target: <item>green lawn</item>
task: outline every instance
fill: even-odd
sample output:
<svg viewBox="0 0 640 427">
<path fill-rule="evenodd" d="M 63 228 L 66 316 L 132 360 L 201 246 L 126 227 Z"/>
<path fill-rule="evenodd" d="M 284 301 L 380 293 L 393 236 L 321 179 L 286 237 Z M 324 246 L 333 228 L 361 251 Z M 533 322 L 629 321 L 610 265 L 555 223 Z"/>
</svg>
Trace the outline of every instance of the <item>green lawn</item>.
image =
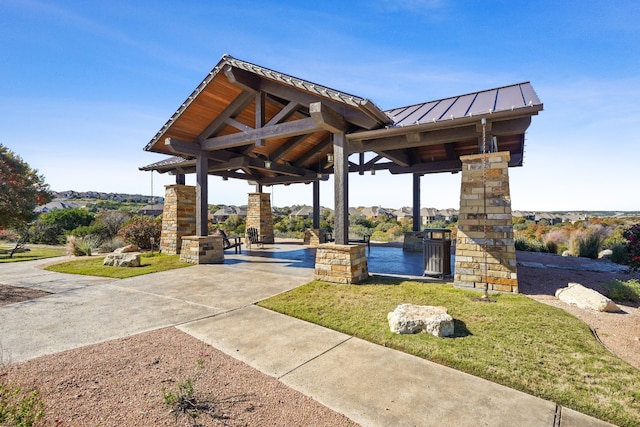
<svg viewBox="0 0 640 427">
<path fill-rule="evenodd" d="M 178 255 L 170 255 L 143 253 L 141 259 L 141 267 L 116 267 L 103 265 L 104 257 L 95 257 L 70 261 L 49 266 L 46 270 L 64 273 L 116 278 L 125 278 L 191 266 L 192 264 L 181 262 Z"/>
<path fill-rule="evenodd" d="M 521 295 L 503 294 L 492 296 L 496 303 L 473 302 L 478 293 L 456 289 L 451 285 L 428 284 L 388 278 L 373 278 L 366 284 L 353 286 L 332 284 L 316 281 L 259 303 L 263 307 L 315 323 L 362 339 L 424 358 L 528 393 L 622 426 L 640 426 L 640 371 L 608 352 L 593 336 L 588 326 L 564 311 L 539 303 Z M 398 335 L 390 332 L 386 315 L 402 303 L 446 306 L 455 321 L 455 338 L 438 338 L 428 334 Z"/>
<path fill-rule="evenodd" d="M 48 258 L 62 256 L 66 255 L 66 247 L 41 247 L 28 245 L 30 250 L 26 252 L 19 252 L 14 254 L 12 258 L 9 258 L 9 254 L 0 254 L 0 263 L 27 261 Z M 13 247 L 5 246 L 1 246 L 0 249 L 9 250 Z"/>
</svg>

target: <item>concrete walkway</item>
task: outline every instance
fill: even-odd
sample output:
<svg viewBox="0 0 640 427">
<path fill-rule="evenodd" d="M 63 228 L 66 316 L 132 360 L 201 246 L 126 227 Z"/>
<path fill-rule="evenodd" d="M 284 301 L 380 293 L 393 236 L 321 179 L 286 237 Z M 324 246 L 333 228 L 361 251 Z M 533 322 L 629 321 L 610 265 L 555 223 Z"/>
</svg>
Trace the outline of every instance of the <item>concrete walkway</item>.
<svg viewBox="0 0 640 427">
<path fill-rule="evenodd" d="M 49 291 L 52 295 L 0 308 L 0 344 L 10 352 L 12 362 L 25 361 L 39 356 L 165 327 L 174 326 L 296 389 L 364 426 L 540 426 L 548 427 L 604 426 L 608 424 L 547 401 L 393 350 L 315 325 L 257 307 L 256 302 L 304 284 L 312 279 L 313 253 L 303 246 L 277 243 L 262 250 L 246 251 L 241 255 L 225 254 L 225 265 L 202 265 L 128 279 L 118 280 L 52 273 L 38 268 L 49 261 L 0 264 L 0 283 Z"/>
</svg>

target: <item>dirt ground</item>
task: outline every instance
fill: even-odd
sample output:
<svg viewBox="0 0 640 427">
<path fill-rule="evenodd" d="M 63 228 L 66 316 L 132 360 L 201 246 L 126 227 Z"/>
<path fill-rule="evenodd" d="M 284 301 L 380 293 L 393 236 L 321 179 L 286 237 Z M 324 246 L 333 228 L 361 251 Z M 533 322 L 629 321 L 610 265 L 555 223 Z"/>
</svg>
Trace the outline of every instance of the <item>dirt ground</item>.
<svg viewBox="0 0 640 427">
<path fill-rule="evenodd" d="M 31 361 L 0 367 L 0 381 L 19 383 L 27 390 L 37 387 L 45 404 L 45 416 L 37 425 L 59 427 L 85 425 L 114 426 L 191 426 L 195 423 L 183 413 L 171 413 L 172 407 L 164 403 L 165 392 L 177 392 L 179 383 L 193 379 L 195 403 L 201 405 L 199 426 L 355 426 L 352 421 L 266 375 L 174 328 L 168 328 L 39 358 Z M 573 281 L 601 292 L 601 284 L 612 279 L 627 280 L 640 275 L 579 270 L 588 262 L 603 262 L 541 254 L 518 252 L 518 275 L 520 292 L 539 301 L 568 311 L 589 325 L 608 349 L 640 370 L 640 311 L 637 306 L 620 305 L 621 311 L 617 313 L 601 313 L 584 310 L 562 303 L 554 297 L 555 291 Z M 0 306 L 43 296 L 43 292 L 0 285 Z M 0 362 L 10 362 L 10 356 L 4 355 Z M 560 268 L 541 268 L 552 264 Z"/>
</svg>

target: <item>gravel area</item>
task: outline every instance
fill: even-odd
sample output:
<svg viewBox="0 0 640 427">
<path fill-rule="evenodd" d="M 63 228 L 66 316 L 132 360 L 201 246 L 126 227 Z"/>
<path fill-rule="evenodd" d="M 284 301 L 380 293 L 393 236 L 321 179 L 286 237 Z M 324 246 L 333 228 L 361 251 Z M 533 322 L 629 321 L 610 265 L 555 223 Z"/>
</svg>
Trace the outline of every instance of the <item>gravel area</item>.
<svg viewBox="0 0 640 427">
<path fill-rule="evenodd" d="M 171 413 L 172 408 L 163 402 L 163 391 L 176 392 L 180 382 L 193 379 L 195 401 L 203 405 L 197 423 L 205 426 L 353 426 L 357 424 L 274 379 L 174 328 L 167 328 L 60 353 L 13 365 L 0 366 L 0 380 L 21 384 L 26 389 L 38 388 L 45 405 L 45 418 L 38 422 L 37 426 L 194 426 L 193 420 L 182 413 Z M 640 276 L 613 272 L 585 271 L 585 264 L 594 263 L 599 271 L 604 262 L 542 254 L 518 252 L 520 292 L 539 301 L 568 311 L 589 325 L 608 349 L 640 369 L 640 311 L 638 307 L 620 305 L 620 313 L 601 313 L 584 310 L 562 303 L 554 297 L 555 290 L 573 281 L 600 291 L 600 284 L 614 278 L 625 280 Z M 39 291 L 0 285 L 0 306 L 42 296 Z M 10 362 L 0 347 L 0 364 Z"/>
<path fill-rule="evenodd" d="M 172 406 L 164 404 L 163 391 L 176 393 L 180 382 L 192 379 L 196 404 L 202 405 L 196 422 L 202 426 L 357 426 L 357 424 L 276 380 L 174 328 L 168 328 L 38 358 L 34 360 L 0 368 L 0 380 L 20 384 L 26 391 L 38 387 L 45 406 L 45 417 L 38 422 L 37 426 L 194 426 L 193 420 L 181 412 L 171 413 Z"/>
</svg>

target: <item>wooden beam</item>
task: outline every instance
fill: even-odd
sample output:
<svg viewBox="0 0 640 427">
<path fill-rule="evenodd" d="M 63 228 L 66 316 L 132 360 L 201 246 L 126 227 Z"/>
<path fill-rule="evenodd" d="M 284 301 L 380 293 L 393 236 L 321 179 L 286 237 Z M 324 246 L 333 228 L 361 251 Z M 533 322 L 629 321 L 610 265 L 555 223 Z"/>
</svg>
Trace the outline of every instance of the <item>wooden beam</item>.
<svg viewBox="0 0 640 427">
<path fill-rule="evenodd" d="M 311 118 L 305 118 L 294 121 L 282 123 L 227 135 L 205 139 L 201 144 L 203 150 L 209 151 L 237 147 L 252 144 L 254 141 L 262 139 L 266 140 L 272 138 L 283 138 L 305 134 L 316 132 L 323 129 Z"/>
<path fill-rule="evenodd" d="M 312 211 L 313 212 L 312 219 L 312 226 L 315 230 L 320 228 L 320 188 L 319 181 L 313 181 L 312 186 L 313 184 Z"/>
<path fill-rule="evenodd" d="M 307 134 L 305 135 L 300 135 L 292 138 L 283 144 L 270 154 L 270 158 L 274 160 L 279 160 L 288 153 L 299 145 L 311 135 Z"/>
<path fill-rule="evenodd" d="M 397 164 L 404 167 L 408 167 L 411 163 L 409 155 L 406 150 L 398 149 L 400 150 L 395 150 L 381 151 L 379 154 L 387 158 Z"/>
<path fill-rule="evenodd" d="M 388 169 L 391 174 L 413 173 L 432 173 L 447 172 L 460 171 L 462 167 L 461 161 L 459 160 L 450 160 L 431 162 L 416 164 L 409 167 L 403 167 L 393 164 Z"/>
<path fill-rule="evenodd" d="M 256 94 L 255 99 L 255 129 L 263 128 L 265 122 L 266 94 L 261 91 Z M 255 147 L 262 147 L 265 145 L 265 141 L 263 138 L 255 139 Z"/>
<path fill-rule="evenodd" d="M 273 125 L 281 122 L 289 118 L 295 113 L 299 106 L 298 102 L 291 101 L 284 107 L 265 124 L 268 125 Z"/>
<path fill-rule="evenodd" d="M 204 153 L 202 153 L 197 157 L 196 170 L 196 236 L 208 236 L 208 159 Z"/>
<path fill-rule="evenodd" d="M 255 92 L 251 91 L 243 91 L 225 108 L 221 114 L 214 118 L 204 130 L 200 133 L 196 139 L 199 142 L 208 138 L 220 131 L 224 127 L 226 118 L 235 117 L 253 101 Z"/>
<path fill-rule="evenodd" d="M 311 116 L 320 127 L 332 133 L 340 133 L 346 131 L 347 125 L 343 117 L 323 103 L 321 102 L 315 102 L 310 104 L 309 109 Z"/>
<path fill-rule="evenodd" d="M 201 147 L 195 143 L 191 143 L 173 138 L 165 138 L 165 144 L 172 153 L 190 156 L 196 157 L 200 155 L 202 151 Z"/>
<path fill-rule="evenodd" d="M 459 157 L 455 151 L 454 143 L 448 143 L 444 145 L 447 156 L 447 159 L 452 160 L 459 158 Z"/>
<path fill-rule="evenodd" d="M 349 226 L 348 197 L 349 193 L 348 186 L 348 152 L 347 141 L 344 133 L 333 134 L 334 170 L 334 203 L 335 215 L 334 236 L 336 244 L 347 245 L 349 234 Z"/>
<path fill-rule="evenodd" d="M 309 163 L 313 159 L 314 159 L 331 144 L 331 139 L 329 135 L 328 137 L 324 138 L 317 144 L 313 147 L 309 149 L 303 154 L 299 157 L 294 162 L 297 166 L 302 167 Z"/>
<path fill-rule="evenodd" d="M 228 117 L 224 122 L 229 125 L 241 131 L 248 131 L 254 128 L 252 128 L 252 127 L 240 122 L 234 118 Z"/>
<path fill-rule="evenodd" d="M 272 95 L 291 101 L 295 101 L 304 106 L 307 106 L 320 100 L 330 108 L 338 113 L 348 122 L 365 129 L 373 129 L 378 127 L 382 124 L 376 119 L 356 107 L 349 107 L 346 105 L 330 99 L 322 97 L 318 94 L 313 94 L 294 87 L 266 79 L 263 79 L 260 84 L 260 89 Z"/>
<path fill-rule="evenodd" d="M 420 203 L 421 195 L 421 174 L 416 173 L 412 174 L 413 182 L 413 204 L 412 208 L 413 212 L 413 221 L 412 225 L 413 231 L 420 231 L 421 227 L 421 217 L 420 219 L 421 207 Z"/>
<path fill-rule="evenodd" d="M 349 146 L 352 153 L 359 152 L 373 151 L 378 152 L 396 149 L 409 148 L 447 143 L 463 140 L 473 139 L 477 137 L 475 126 L 467 126 L 463 127 L 438 130 L 420 133 L 420 140 L 408 141 L 405 135 L 399 135 L 359 141 L 355 140 L 350 142 Z"/>
<path fill-rule="evenodd" d="M 241 88 L 246 91 L 254 93 L 254 94 L 260 90 L 260 78 L 255 74 L 226 65 L 223 70 L 225 75 L 229 81 L 236 86 Z"/>
</svg>

